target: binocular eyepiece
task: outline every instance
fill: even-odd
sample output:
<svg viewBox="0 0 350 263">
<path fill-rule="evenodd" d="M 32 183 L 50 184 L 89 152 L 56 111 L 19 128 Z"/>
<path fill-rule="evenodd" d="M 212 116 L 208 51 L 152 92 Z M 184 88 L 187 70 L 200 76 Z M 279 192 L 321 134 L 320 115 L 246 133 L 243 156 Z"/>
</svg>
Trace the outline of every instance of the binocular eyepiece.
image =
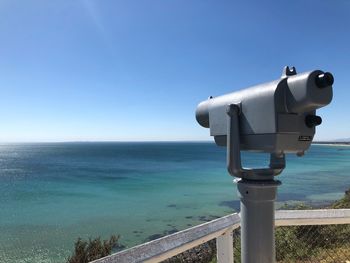
<svg viewBox="0 0 350 263">
<path fill-rule="evenodd" d="M 315 80 L 316 85 L 320 88 L 324 88 L 332 86 L 334 82 L 334 78 L 332 74 L 328 72 L 321 74 L 316 77 Z"/>
</svg>

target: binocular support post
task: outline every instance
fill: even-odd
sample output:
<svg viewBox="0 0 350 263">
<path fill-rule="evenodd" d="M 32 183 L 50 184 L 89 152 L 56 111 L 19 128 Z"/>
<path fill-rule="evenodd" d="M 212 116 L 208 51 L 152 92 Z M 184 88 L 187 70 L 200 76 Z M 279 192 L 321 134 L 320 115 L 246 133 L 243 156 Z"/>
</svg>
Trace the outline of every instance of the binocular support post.
<svg viewBox="0 0 350 263">
<path fill-rule="evenodd" d="M 227 107 L 228 121 L 227 144 L 227 166 L 229 173 L 233 176 L 243 178 L 238 183 L 238 190 L 241 202 L 241 209 L 240 213 L 241 219 L 241 257 L 242 263 L 270 263 L 275 262 L 274 213 L 275 215 L 274 202 L 276 198 L 277 188 L 281 183 L 277 180 L 274 180 L 274 176 L 280 174 L 285 167 L 285 156 L 283 153 L 277 154 L 273 152 L 270 156 L 270 163 L 269 167 L 255 169 L 243 168 L 241 163 L 239 125 L 240 106 L 236 104 L 232 104 Z"/>
<path fill-rule="evenodd" d="M 282 172 L 285 167 L 285 155 L 282 153 L 270 153 L 270 164 L 268 168 L 259 168 L 255 169 L 247 168 L 243 168 L 241 163 L 240 142 L 239 118 L 240 110 L 240 106 L 237 104 L 230 104 L 227 108 L 228 119 L 227 144 L 227 168 L 230 175 L 238 177 L 249 180 L 272 180 L 274 176 L 278 175 Z"/>
</svg>

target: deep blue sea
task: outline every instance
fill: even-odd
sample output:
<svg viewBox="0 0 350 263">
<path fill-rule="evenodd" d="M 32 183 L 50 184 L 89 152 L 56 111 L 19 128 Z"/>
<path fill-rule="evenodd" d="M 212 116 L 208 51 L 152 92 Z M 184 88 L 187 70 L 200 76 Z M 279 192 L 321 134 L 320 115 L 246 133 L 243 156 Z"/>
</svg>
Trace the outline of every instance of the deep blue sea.
<svg viewBox="0 0 350 263">
<path fill-rule="evenodd" d="M 234 179 L 227 174 L 225 148 L 220 148 L 211 143 L 57 143 L 35 144 L 0 144 L 0 262 L 64 262 L 73 249 L 73 244 L 78 237 L 86 238 L 99 236 L 106 238 L 113 234 L 119 234 L 121 244 L 127 247 L 231 213 L 239 207 Z M 315 205 L 324 205 L 342 197 L 345 190 L 350 187 L 350 147 L 342 146 L 325 146 L 313 145 L 304 157 L 287 156 L 287 167 L 279 178 L 283 182 L 279 189 L 277 207 L 285 203 L 306 202 Z M 247 153 L 243 155 L 245 166 L 260 166 L 267 163 L 268 155 Z"/>
</svg>

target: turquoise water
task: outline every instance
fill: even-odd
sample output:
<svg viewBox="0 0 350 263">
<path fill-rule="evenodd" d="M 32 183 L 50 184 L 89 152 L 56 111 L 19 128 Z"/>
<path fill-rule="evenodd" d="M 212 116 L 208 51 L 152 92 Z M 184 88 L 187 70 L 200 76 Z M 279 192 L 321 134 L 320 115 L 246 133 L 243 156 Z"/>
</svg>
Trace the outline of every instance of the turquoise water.
<svg viewBox="0 0 350 263">
<path fill-rule="evenodd" d="M 239 205 L 234 184 L 225 169 L 225 148 L 220 148 L 211 143 L 54 143 L 50 144 L 4 144 L 0 146 L 0 262 L 64 262 L 72 250 L 74 241 L 79 237 L 87 238 L 101 236 L 105 238 L 113 234 L 121 234 L 120 242 L 127 247 L 233 212 Z M 350 187 L 350 147 L 313 145 L 305 157 L 287 156 L 287 167 L 279 179 L 283 182 L 278 194 L 279 206 L 285 202 L 303 201 L 317 205 L 328 203 L 341 197 L 346 189 Z M 244 154 L 245 165 L 259 166 L 267 163 L 267 156 L 259 154 Z"/>
</svg>

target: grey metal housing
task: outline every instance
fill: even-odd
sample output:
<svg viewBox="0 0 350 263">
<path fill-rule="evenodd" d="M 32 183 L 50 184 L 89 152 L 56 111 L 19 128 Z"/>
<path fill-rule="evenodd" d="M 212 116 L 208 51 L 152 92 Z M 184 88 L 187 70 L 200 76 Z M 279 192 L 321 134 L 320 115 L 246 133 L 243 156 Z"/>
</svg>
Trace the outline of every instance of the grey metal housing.
<svg viewBox="0 0 350 263">
<path fill-rule="evenodd" d="M 211 97 L 207 100 L 199 104 L 196 111 L 196 120 L 204 127 L 210 128 L 210 135 L 214 137 L 216 143 L 221 146 L 227 146 L 227 140 L 228 123 L 226 111 L 228 105 L 235 104 L 239 106 L 240 110 L 239 120 L 240 146 L 241 150 L 256 151 L 274 153 L 298 153 L 302 154 L 310 145 L 315 133 L 315 126 L 319 124 L 321 119 L 315 115 L 316 110 L 330 103 L 332 99 L 332 92 L 333 76 L 329 73 L 318 70 L 297 74 L 295 68 L 285 67 L 284 71 L 280 79 L 270 82 L 214 98 Z"/>
</svg>

